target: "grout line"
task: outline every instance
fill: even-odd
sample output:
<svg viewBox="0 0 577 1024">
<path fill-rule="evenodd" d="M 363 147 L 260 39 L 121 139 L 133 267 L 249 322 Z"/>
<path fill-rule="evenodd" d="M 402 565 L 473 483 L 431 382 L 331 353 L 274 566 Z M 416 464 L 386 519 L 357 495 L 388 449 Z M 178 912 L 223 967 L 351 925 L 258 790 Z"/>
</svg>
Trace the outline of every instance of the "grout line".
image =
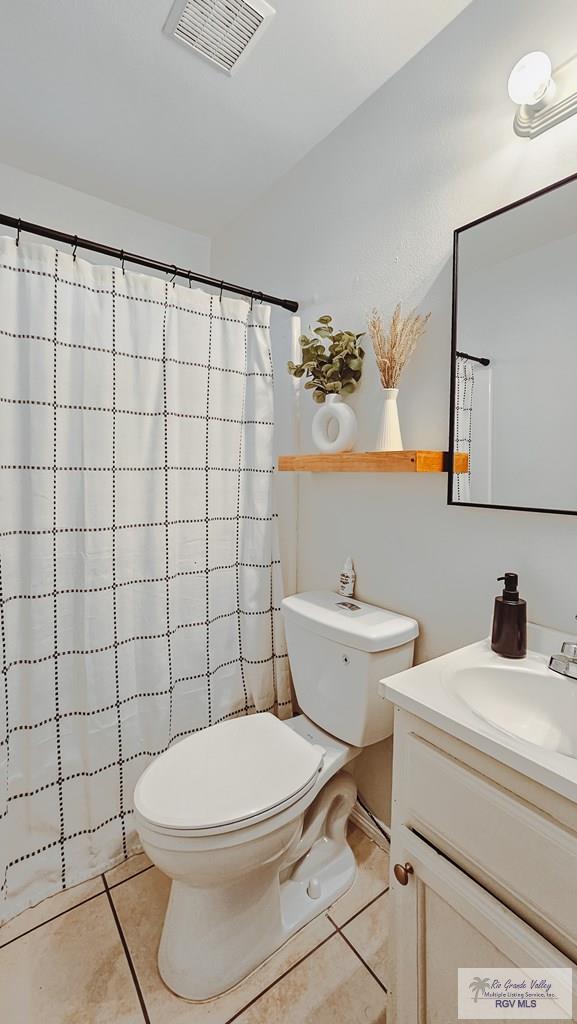
<svg viewBox="0 0 577 1024">
<path fill-rule="evenodd" d="M 1 936 L 3 926 L 0 926 L 0 949 L 5 947 L 43 926 L 76 909 L 86 903 L 100 896 L 105 894 L 107 888 L 112 889 L 155 867 L 151 864 L 135 873 L 110 885 L 106 881 L 102 890 L 73 904 L 64 910 L 49 917 L 35 925 L 25 930 L 7 941 L 3 942 Z M 85 881 L 94 881 L 99 875 Z M 11 923 L 12 919 L 6 922 L 6 926 Z M 104 872 L 100 876 L 104 881 Z M 45 899 L 50 899 L 53 897 L 48 897 Z M 44 901 L 40 901 L 39 906 Z"/>
<path fill-rule="evenodd" d="M 382 981 L 378 977 L 374 971 L 364 959 L 360 953 L 341 930 L 341 929 L 337 927 L 337 931 L 340 936 L 353 952 L 378 984 L 384 991 L 384 992 L 388 994 L 388 990 Z"/>
<path fill-rule="evenodd" d="M 340 925 L 337 924 L 330 915 L 330 911 L 332 906 L 326 914 L 327 916 L 336 929 L 339 930 L 346 927 L 354 920 L 358 917 L 367 909 L 388 892 L 390 887 L 388 886 L 380 892 L 361 908 L 360 910 L 356 911 L 353 915 Z"/>
<path fill-rule="evenodd" d="M 109 888 L 103 873 L 102 877 L 108 902 L 115 922 L 128 966 L 130 971 L 142 1012 L 145 1024 L 151 1024 L 150 1019 L 144 998 L 137 975 L 123 930 Z"/>
<path fill-rule="evenodd" d="M 226 1021 L 226 1024 L 230 1024 L 234 1021 L 261 998 L 278 984 L 294 970 L 315 953 L 328 942 L 336 936 L 338 930 L 336 930 L 320 942 L 315 947 L 305 954 L 285 971 L 277 978 L 263 989 L 245 1005 L 235 1012 L 233 1016 Z"/>
<path fill-rule="evenodd" d="M 75 910 L 79 907 L 101 896 L 105 895 L 104 889 L 84 899 L 62 911 L 48 918 L 29 928 L 10 939 L 5 942 L 0 942 L 0 950 L 40 928 Z M 0 941 L 1 939 L 1 927 L 0 929 Z M 9 920 L 6 924 L 10 924 Z M 51 897 L 47 897 L 49 900 Z"/>
<path fill-rule="evenodd" d="M 152 869 L 155 865 L 151 864 L 136 872 L 116 882 L 111 883 L 107 880 L 106 884 L 107 888 L 111 890 L 127 882 Z"/>
</svg>

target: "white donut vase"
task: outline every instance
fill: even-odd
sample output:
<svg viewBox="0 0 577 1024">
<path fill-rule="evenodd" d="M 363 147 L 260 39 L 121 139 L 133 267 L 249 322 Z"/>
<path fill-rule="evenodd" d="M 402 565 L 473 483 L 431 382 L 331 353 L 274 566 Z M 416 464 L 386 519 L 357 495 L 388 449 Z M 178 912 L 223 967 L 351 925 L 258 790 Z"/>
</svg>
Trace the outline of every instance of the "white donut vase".
<svg viewBox="0 0 577 1024">
<path fill-rule="evenodd" d="M 354 411 L 342 401 L 339 395 L 328 395 L 325 402 L 316 412 L 312 422 L 312 435 L 313 441 L 318 450 L 322 452 L 343 452 L 352 450 L 357 436 L 357 420 Z M 336 427 L 336 435 L 332 436 Z"/>
</svg>

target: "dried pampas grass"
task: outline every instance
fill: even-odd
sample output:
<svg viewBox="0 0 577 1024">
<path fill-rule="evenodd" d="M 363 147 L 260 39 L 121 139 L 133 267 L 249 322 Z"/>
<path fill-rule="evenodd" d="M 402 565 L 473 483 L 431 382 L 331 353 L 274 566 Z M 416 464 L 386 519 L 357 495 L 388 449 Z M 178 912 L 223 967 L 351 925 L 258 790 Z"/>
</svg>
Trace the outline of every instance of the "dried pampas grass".
<svg viewBox="0 0 577 1024">
<path fill-rule="evenodd" d="M 402 372 L 410 359 L 420 338 L 424 333 L 431 314 L 422 316 L 413 311 L 406 317 L 401 316 L 401 303 L 395 307 L 388 334 L 385 330 L 382 317 L 377 308 L 372 311 L 368 323 L 368 330 L 371 337 L 382 385 L 384 389 L 398 388 Z"/>
</svg>

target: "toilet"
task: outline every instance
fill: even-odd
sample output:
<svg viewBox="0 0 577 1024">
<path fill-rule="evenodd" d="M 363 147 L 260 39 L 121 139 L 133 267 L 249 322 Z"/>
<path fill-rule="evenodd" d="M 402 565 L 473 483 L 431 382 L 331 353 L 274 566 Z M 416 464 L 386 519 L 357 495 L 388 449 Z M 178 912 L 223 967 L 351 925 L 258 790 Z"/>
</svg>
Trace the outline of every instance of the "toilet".
<svg viewBox="0 0 577 1024">
<path fill-rule="evenodd" d="M 289 661 L 301 714 L 283 723 L 268 712 L 222 722 L 181 740 L 153 761 L 141 775 L 134 792 L 136 823 L 146 854 L 172 882 L 158 955 L 159 971 L 167 986 L 180 996 L 199 1001 L 215 997 L 241 981 L 295 933 L 347 891 L 356 876 L 356 864 L 347 840 L 347 821 L 356 799 L 356 786 L 346 767 L 364 748 L 393 734 L 393 706 L 378 693 L 379 679 L 411 667 L 418 626 L 415 620 L 365 603 L 322 591 L 296 594 L 283 600 Z"/>
</svg>

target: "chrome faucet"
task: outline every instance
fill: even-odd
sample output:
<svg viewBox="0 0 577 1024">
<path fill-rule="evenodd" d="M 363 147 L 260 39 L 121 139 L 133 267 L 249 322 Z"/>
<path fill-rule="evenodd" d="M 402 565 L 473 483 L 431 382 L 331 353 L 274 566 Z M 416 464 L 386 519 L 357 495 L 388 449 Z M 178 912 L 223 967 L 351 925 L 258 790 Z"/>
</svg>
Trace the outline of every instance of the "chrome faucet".
<svg viewBox="0 0 577 1024">
<path fill-rule="evenodd" d="M 549 669 L 569 678 L 577 680 L 577 642 L 563 642 L 561 653 L 551 656 L 549 662 Z"/>
</svg>

